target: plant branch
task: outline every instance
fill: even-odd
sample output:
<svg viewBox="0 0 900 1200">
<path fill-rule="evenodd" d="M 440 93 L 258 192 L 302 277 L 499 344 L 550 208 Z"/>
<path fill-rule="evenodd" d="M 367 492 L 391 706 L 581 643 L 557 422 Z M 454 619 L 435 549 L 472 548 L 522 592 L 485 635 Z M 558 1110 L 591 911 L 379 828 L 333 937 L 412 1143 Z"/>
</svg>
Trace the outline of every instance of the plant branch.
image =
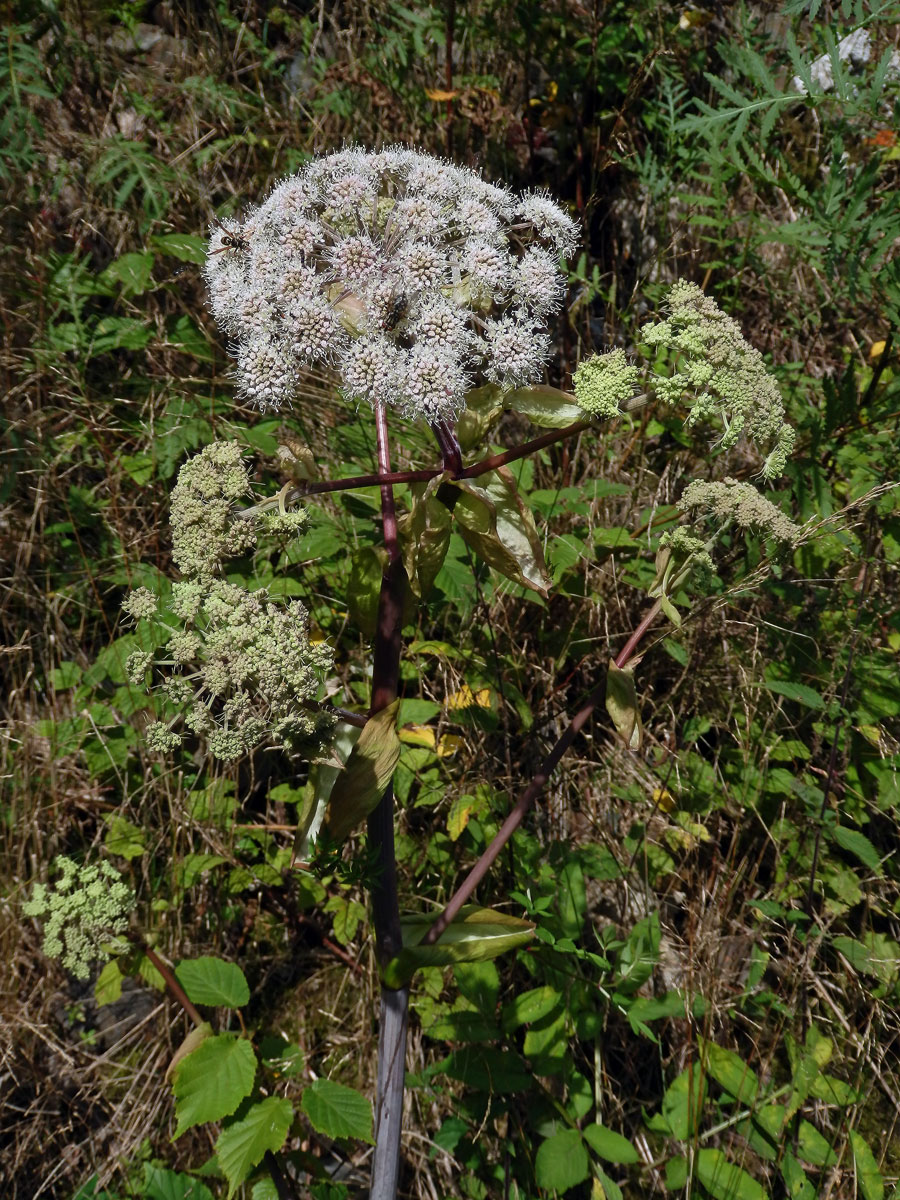
<svg viewBox="0 0 900 1200">
<path fill-rule="evenodd" d="M 197 1009 L 192 1003 L 169 965 L 139 937 L 134 937 L 133 942 L 145 955 L 149 961 L 162 977 L 170 993 L 197 1028 L 203 1024 L 203 1018 Z"/>
<path fill-rule="evenodd" d="M 553 771 L 597 706 L 606 698 L 606 675 L 593 689 L 580 709 L 549 752 L 492 841 L 456 891 L 444 910 L 431 926 L 420 944 L 429 945 L 436 943 L 469 899 L 542 791 Z M 661 607 L 658 600 L 649 610 L 633 632 L 615 660 L 615 665 L 621 669 L 629 663 L 635 649 L 659 613 Z"/>
</svg>

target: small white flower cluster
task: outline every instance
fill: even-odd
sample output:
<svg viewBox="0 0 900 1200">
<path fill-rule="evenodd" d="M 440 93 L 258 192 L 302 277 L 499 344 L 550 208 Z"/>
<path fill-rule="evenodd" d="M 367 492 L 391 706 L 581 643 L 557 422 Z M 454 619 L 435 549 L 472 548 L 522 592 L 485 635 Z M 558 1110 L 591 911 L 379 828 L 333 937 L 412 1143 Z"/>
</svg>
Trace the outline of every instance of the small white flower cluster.
<svg viewBox="0 0 900 1200">
<path fill-rule="evenodd" d="M 694 393 L 686 424 L 718 417 L 726 427 L 720 442 L 725 449 L 734 446 L 744 433 L 768 450 L 761 474 L 767 480 L 783 473 L 795 439 L 795 430 L 786 423 L 783 404 L 776 381 L 767 371 L 761 353 L 746 342 L 738 324 L 719 309 L 714 300 L 693 283 L 681 281 L 673 286 L 667 299 L 669 319 L 643 327 L 640 338 L 645 345 L 669 347 L 681 356 L 671 377 L 653 379 L 655 394 L 665 403 L 678 404 L 686 393 Z"/>
<path fill-rule="evenodd" d="M 149 748 L 165 753 L 182 743 L 182 735 L 173 729 L 181 717 L 189 730 L 205 738 L 212 756 L 229 762 L 264 742 L 296 750 L 317 747 L 334 726 L 333 716 L 317 710 L 315 701 L 323 674 L 332 666 L 333 652 L 327 645 L 310 643 L 308 612 L 298 600 L 282 604 L 270 598 L 265 588 L 250 592 L 219 577 L 222 561 L 251 549 L 259 532 L 296 533 L 307 525 L 305 512 L 262 514 L 249 518 L 238 516 L 233 501 L 249 492 L 249 477 L 237 445 L 214 442 L 182 467 L 172 498 L 173 557 L 186 577 L 173 585 L 168 614 L 159 613 L 156 597 L 146 588 L 138 588 L 123 602 L 123 609 L 136 621 L 152 621 L 164 631 L 165 659 L 147 650 L 135 650 L 126 661 L 126 672 L 133 685 L 143 685 L 148 669 L 163 672 L 159 696 L 175 714 L 170 720 L 151 723 L 145 734 Z"/>
<path fill-rule="evenodd" d="M 514 389 L 537 380 L 552 347 L 543 325 L 562 302 L 565 286 L 557 261 L 577 246 L 577 226 L 544 192 L 518 195 L 482 180 L 475 172 L 411 149 L 396 146 L 377 153 L 351 148 L 311 161 L 299 173 L 280 182 L 263 204 L 249 211 L 241 224 L 218 226 L 212 234 L 205 271 L 215 318 L 234 341 L 239 392 L 263 409 L 280 407 L 296 394 L 303 368 L 335 368 L 347 399 L 396 406 L 405 414 L 437 421 L 455 416 L 477 377 Z"/>
<path fill-rule="evenodd" d="M 108 957 L 107 946 L 127 929 L 129 915 L 135 904 L 134 893 L 112 866 L 104 861 L 92 866 L 80 866 L 65 856 L 58 856 L 53 864 L 62 874 L 52 888 L 36 883 L 31 900 L 22 905 L 24 915 L 44 919 L 44 952 L 51 958 L 61 957 L 64 967 L 80 979 L 89 979 L 91 961 Z"/>
</svg>

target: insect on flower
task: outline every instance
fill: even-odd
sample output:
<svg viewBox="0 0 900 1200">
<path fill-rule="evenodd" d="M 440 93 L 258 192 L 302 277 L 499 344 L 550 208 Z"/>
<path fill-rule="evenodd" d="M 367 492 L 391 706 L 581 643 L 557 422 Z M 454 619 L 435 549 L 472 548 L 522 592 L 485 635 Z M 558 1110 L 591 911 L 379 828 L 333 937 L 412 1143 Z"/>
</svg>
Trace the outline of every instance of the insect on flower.
<svg viewBox="0 0 900 1200">
<path fill-rule="evenodd" d="M 237 252 L 247 252 L 250 245 L 248 238 L 253 229 L 237 230 L 230 229 L 216 218 L 215 223 L 222 232 L 222 245 L 210 254 L 215 255 L 230 250 Z"/>
<path fill-rule="evenodd" d="M 385 315 L 383 322 L 384 329 L 389 332 L 394 331 L 409 312 L 410 301 L 408 295 L 400 291 L 392 299 Z"/>
</svg>

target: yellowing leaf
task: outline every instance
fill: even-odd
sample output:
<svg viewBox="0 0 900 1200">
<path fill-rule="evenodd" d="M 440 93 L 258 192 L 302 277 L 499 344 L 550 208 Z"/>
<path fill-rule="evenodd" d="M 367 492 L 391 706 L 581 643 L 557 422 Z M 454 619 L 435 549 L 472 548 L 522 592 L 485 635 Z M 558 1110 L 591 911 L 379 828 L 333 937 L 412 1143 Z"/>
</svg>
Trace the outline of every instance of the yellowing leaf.
<svg viewBox="0 0 900 1200">
<path fill-rule="evenodd" d="M 426 747 L 434 749 L 436 745 L 436 731 L 430 726 L 418 724 L 412 724 L 403 727 L 399 732 L 399 738 L 402 743 Z"/>
<path fill-rule="evenodd" d="M 165 1073 L 165 1080 L 168 1081 L 178 1064 L 188 1055 L 198 1048 L 201 1043 L 213 1034 L 212 1026 L 208 1022 L 204 1022 L 190 1030 L 177 1049 Z"/>
<path fill-rule="evenodd" d="M 448 90 L 425 88 L 425 94 L 430 100 L 440 102 L 448 102 L 458 97 L 460 93 L 458 89 Z"/>
<path fill-rule="evenodd" d="M 633 667 L 622 669 L 617 667 L 614 661 L 610 660 L 607 679 L 606 700 L 606 709 L 613 721 L 616 729 L 626 746 L 633 750 L 639 750 L 642 743 L 642 729 L 633 676 Z"/>
<path fill-rule="evenodd" d="M 884 353 L 886 346 L 886 340 L 880 340 L 870 345 L 869 354 L 870 359 L 874 359 L 879 357 Z"/>
<path fill-rule="evenodd" d="M 673 811 L 678 807 L 675 799 L 667 788 L 655 788 L 652 793 L 652 798 L 654 805 L 662 811 L 668 813 Z"/>
<path fill-rule="evenodd" d="M 342 840 L 375 808 L 393 776 L 402 746 L 395 725 L 400 700 L 396 701 L 370 718 L 363 729 L 351 753 L 344 769 L 339 773 L 329 797 L 325 820 L 330 835 L 337 840 Z"/>
<path fill-rule="evenodd" d="M 474 693 L 467 683 L 462 688 L 450 695 L 446 700 L 445 705 L 447 709 L 453 711 L 476 707 L 491 708 L 491 688 L 483 688 Z"/>
<path fill-rule="evenodd" d="M 457 753 L 464 746 L 464 739 L 459 736 L 451 734 L 443 734 L 439 740 L 437 747 L 437 754 L 439 758 L 448 757 Z"/>
</svg>

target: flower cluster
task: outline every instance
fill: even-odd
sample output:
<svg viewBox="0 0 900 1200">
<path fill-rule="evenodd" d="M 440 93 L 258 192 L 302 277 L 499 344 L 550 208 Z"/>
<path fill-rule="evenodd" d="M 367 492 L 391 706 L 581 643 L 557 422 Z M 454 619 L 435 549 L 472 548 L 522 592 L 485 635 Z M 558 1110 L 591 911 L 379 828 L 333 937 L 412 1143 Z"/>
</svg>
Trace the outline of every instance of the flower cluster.
<svg viewBox="0 0 900 1200">
<path fill-rule="evenodd" d="M 52 888 L 40 883 L 35 885 L 32 898 L 23 905 L 24 915 L 44 920 L 44 952 L 51 958 L 61 957 L 64 967 L 80 979 L 89 978 L 91 961 L 106 958 L 109 944 L 126 930 L 129 916 L 135 904 L 134 893 L 112 866 L 104 861 L 92 866 L 80 866 L 66 856 L 58 856 L 53 864 L 62 874 Z"/>
<path fill-rule="evenodd" d="M 687 424 L 718 416 L 725 428 L 721 443 L 726 449 L 735 445 L 743 433 L 768 450 L 761 474 L 768 479 L 782 474 L 796 436 L 792 427 L 786 424 L 784 409 L 776 381 L 767 371 L 761 353 L 746 342 L 738 324 L 719 309 L 715 302 L 695 284 L 682 281 L 673 287 L 668 297 L 669 319 L 642 328 L 641 340 L 645 345 L 668 347 L 680 355 L 676 371 L 668 378 L 654 379 L 655 394 L 665 402 L 676 404 L 686 393 L 693 394 Z"/>
<path fill-rule="evenodd" d="M 279 407 L 295 396 L 303 368 L 334 367 L 348 400 L 397 405 L 405 414 L 439 420 L 457 414 L 477 376 L 511 389 L 537 380 L 551 347 L 543 323 L 561 304 L 565 286 L 557 262 L 577 246 L 576 225 L 546 195 L 538 191 L 519 196 L 484 181 L 475 172 L 401 146 L 375 153 L 351 148 L 311 161 L 299 173 L 280 182 L 261 205 L 248 211 L 242 224 L 218 226 L 212 234 L 205 271 L 215 317 L 234 342 L 239 392 L 265 409 Z"/>
<path fill-rule="evenodd" d="M 249 478 L 237 445 L 213 443 L 182 467 L 172 498 L 173 557 L 186 577 L 173 585 L 167 613 L 159 613 L 157 601 L 149 589 L 139 588 L 124 601 L 123 608 L 136 621 L 152 621 L 157 628 L 150 641 L 163 644 L 164 659 L 149 650 L 135 650 L 125 664 L 132 684 L 144 684 L 148 670 L 161 671 L 164 676 L 157 693 L 174 715 L 170 720 L 153 722 L 145 732 L 149 748 L 163 752 L 180 745 L 183 736 L 174 729 L 180 718 L 189 730 L 205 738 L 212 756 L 232 761 L 261 743 L 270 742 L 294 750 L 316 748 L 335 723 L 332 715 L 316 710 L 315 701 L 324 672 L 332 666 L 333 654 L 327 645 L 310 643 L 308 612 L 299 601 L 277 602 L 263 589 L 251 592 L 220 577 L 221 561 L 250 550 L 260 532 L 294 533 L 308 522 L 303 512 L 239 515 L 233 501 L 249 492 Z"/>
<path fill-rule="evenodd" d="M 763 496 L 750 484 L 728 477 L 720 481 L 694 481 L 689 484 L 677 504 L 685 512 L 711 515 L 723 524 L 733 522 L 742 528 L 752 528 L 764 536 L 772 538 L 786 546 L 794 545 L 798 541 L 799 530 L 779 508 Z"/>
<path fill-rule="evenodd" d="M 573 387 L 577 402 L 587 413 L 603 418 L 610 418 L 620 414 L 621 405 L 632 398 L 640 375 L 640 368 L 628 362 L 624 350 L 616 349 L 603 354 L 594 355 L 580 364 L 573 376 Z"/>
</svg>

